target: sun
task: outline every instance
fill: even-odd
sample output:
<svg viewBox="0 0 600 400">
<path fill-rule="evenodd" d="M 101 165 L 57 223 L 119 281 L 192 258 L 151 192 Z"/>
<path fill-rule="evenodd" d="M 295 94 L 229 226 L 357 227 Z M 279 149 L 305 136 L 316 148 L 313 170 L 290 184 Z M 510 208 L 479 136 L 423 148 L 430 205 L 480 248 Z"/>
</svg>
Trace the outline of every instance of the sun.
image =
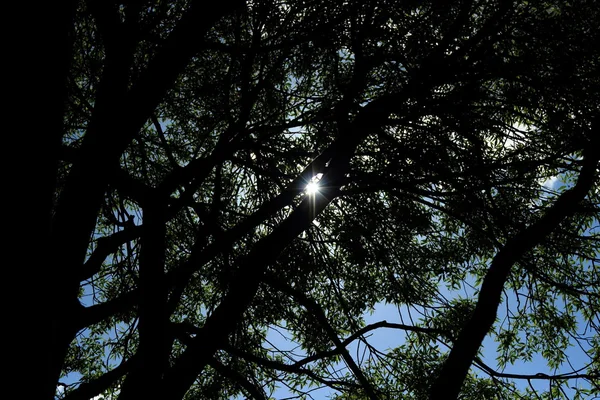
<svg viewBox="0 0 600 400">
<path fill-rule="evenodd" d="M 308 183 L 306 187 L 306 193 L 310 195 L 313 195 L 319 192 L 319 186 L 317 182 L 314 182 L 312 181 Z"/>
<path fill-rule="evenodd" d="M 320 190 L 320 186 L 319 182 L 323 176 L 323 173 L 319 173 L 314 176 L 311 179 L 307 184 L 305 188 L 305 193 L 309 195 L 316 195 Z"/>
</svg>

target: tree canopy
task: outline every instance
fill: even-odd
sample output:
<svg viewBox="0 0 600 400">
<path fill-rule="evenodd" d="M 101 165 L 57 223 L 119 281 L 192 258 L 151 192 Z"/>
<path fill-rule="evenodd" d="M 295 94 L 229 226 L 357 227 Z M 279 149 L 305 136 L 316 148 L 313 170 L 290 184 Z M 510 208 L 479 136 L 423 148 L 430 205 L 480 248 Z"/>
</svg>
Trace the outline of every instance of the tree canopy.
<svg viewBox="0 0 600 400">
<path fill-rule="evenodd" d="M 30 345 L 38 365 L 32 399 L 146 398 L 191 399 L 276 398 L 281 387 L 299 398 L 311 398 L 311 391 L 324 386 L 335 399 L 452 399 L 589 398 L 600 395 L 600 254 L 598 164 L 600 157 L 600 12 L 594 1 L 509 1 L 495 0 L 425 1 L 356 0 L 245 1 L 66 1 L 43 41 L 51 54 L 46 72 L 31 78 L 42 83 L 39 100 L 48 103 L 26 136 L 41 161 L 31 179 L 37 206 L 29 215 L 41 244 L 34 254 L 27 254 L 26 280 L 33 286 L 36 306 L 30 317 L 41 337 Z M 365 323 L 365 315 L 384 304 L 397 307 L 400 320 Z M 381 329 L 392 330 L 401 344 L 382 351 L 371 343 L 370 334 Z M 509 372 L 513 362 L 536 360 L 548 369 L 522 374 Z M 295 349 L 279 349 L 269 338 L 278 331 Z M 579 350 L 577 363 L 568 358 L 571 347 Z"/>
</svg>

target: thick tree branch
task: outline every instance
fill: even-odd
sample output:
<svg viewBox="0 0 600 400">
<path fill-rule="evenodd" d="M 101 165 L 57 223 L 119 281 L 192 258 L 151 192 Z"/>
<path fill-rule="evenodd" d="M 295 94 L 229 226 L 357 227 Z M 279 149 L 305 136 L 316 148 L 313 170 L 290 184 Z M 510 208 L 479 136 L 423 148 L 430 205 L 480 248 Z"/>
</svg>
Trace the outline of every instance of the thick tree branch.
<svg viewBox="0 0 600 400">
<path fill-rule="evenodd" d="M 164 284 L 166 241 L 166 217 L 165 209 L 159 205 L 152 204 L 144 208 L 143 225 L 144 233 L 141 238 L 141 246 L 139 278 L 140 295 L 138 301 L 139 329 L 139 345 L 136 353 L 140 361 L 127 376 L 123 384 L 118 399 L 123 399 L 155 396 L 154 388 L 146 382 L 154 382 L 160 380 L 164 371 L 167 367 L 171 346 L 169 330 L 169 315 L 166 308 L 167 302 L 167 289 Z"/>
<path fill-rule="evenodd" d="M 137 357 L 135 356 L 130 359 L 122 362 L 115 368 L 109 371 L 97 378 L 88 382 L 80 384 L 80 386 L 64 397 L 63 400 L 88 400 L 104 393 L 118 380 L 127 374 L 135 364 Z"/>
<path fill-rule="evenodd" d="M 142 226 L 132 226 L 108 236 L 97 239 L 97 246 L 83 266 L 81 271 L 79 280 L 83 281 L 90 278 L 95 274 L 99 272 L 103 263 L 109 255 L 115 253 L 119 248 L 119 247 L 128 242 L 139 238 L 143 231 Z"/>
<path fill-rule="evenodd" d="M 81 309 L 77 318 L 77 329 L 79 330 L 102 321 L 112 316 L 121 312 L 125 312 L 132 309 L 136 303 L 139 296 L 139 289 L 135 289 L 109 301 Z"/>
<path fill-rule="evenodd" d="M 583 165 L 576 185 L 559 196 L 557 200 L 538 221 L 511 238 L 493 259 L 489 270 L 482 284 L 477 304 L 472 316 L 461 331 L 445 363 L 439 376 L 433 384 L 430 394 L 430 399 L 457 399 L 471 364 L 475 358 L 483 340 L 493 325 L 504 286 L 512 267 L 516 263 L 529 251 L 540 243 L 566 218 L 575 213 L 579 204 L 585 197 L 594 185 L 600 152 L 588 148 L 585 152 Z"/>
<path fill-rule="evenodd" d="M 5 197 L 6 208 L 13 217 L 9 219 L 9 229 L 13 232 L 4 246 L 17 254 L 27 255 L 20 268 L 14 268 L 6 280 L 18 285 L 27 285 L 33 296 L 29 299 L 36 303 L 36 307 L 28 307 L 26 302 L 21 302 L 27 309 L 10 307 L 8 324 L 21 327 L 23 331 L 10 333 L 7 340 L 16 348 L 25 349 L 19 358 L 19 366 L 36 366 L 39 373 L 36 383 L 28 388 L 28 397 L 39 399 L 50 399 L 54 396 L 61 366 L 74 330 L 67 324 L 61 324 L 64 315 L 70 316 L 78 306 L 75 295 L 68 302 L 63 302 L 64 276 L 59 265 L 48 261 L 53 247 L 50 239 L 57 184 L 60 149 L 64 133 L 65 110 L 68 98 L 67 81 L 73 58 L 74 22 L 78 1 L 69 0 L 58 3 L 40 2 L 33 7 L 28 3 L 6 3 L 5 13 L 10 19 L 23 18 L 11 28 L 12 35 L 20 40 L 8 40 L 5 52 L 10 80 L 5 96 L 12 121 L 24 121 L 21 134 L 7 138 L 4 146 L 15 160 L 30 160 L 32 168 L 15 168 L 7 175 L 6 192 L 19 194 Z M 21 367 L 10 368 L 6 379 L 12 382 L 22 382 Z M 36 341 L 28 340 L 22 332 L 37 332 Z M 30 240 L 23 239 L 37 237 L 34 252 Z"/>
<path fill-rule="evenodd" d="M 88 0 L 87 4 L 94 18 L 107 53 L 118 52 L 120 47 L 124 41 L 131 41 L 131 37 L 123 37 L 124 29 L 123 31 L 124 25 L 121 21 L 118 9 L 118 5 L 117 2 L 96 0 Z"/>
</svg>

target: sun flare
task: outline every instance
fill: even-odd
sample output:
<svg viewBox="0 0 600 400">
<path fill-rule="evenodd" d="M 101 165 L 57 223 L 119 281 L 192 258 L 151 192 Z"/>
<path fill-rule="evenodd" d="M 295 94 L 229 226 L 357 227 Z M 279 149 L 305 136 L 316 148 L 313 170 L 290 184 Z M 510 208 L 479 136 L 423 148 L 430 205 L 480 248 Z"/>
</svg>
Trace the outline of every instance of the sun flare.
<svg viewBox="0 0 600 400">
<path fill-rule="evenodd" d="M 317 182 L 309 182 L 306 187 L 306 193 L 310 195 L 313 195 L 319 192 L 319 186 Z"/>
</svg>

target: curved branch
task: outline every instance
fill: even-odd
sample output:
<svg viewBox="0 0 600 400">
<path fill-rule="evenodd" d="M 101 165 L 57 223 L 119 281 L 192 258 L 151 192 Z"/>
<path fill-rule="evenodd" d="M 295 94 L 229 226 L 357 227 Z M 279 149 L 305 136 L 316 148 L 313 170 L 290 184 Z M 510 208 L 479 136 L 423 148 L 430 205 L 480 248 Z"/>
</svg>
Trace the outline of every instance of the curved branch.
<svg viewBox="0 0 600 400">
<path fill-rule="evenodd" d="M 263 367 L 275 370 L 296 374 L 305 375 L 318 382 L 328 386 L 334 388 L 338 385 L 358 389 L 358 385 L 350 382 L 326 380 L 310 370 L 302 367 L 311 362 L 332 355 L 338 355 L 337 349 L 330 352 L 324 352 L 317 355 L 308 357 L 292 364 L 287 364 L 277 361 L 260 357 L 254 354 L 231 346 L 227 344 L 221 349 L 227 352 L 227 353 Z M 202 329 L 186 322 L 174 323 L 171 326 L 176 337 L 187 346 L 192 344 L 193 339 L 189 334 L 191 333 L 195 335 L 201 334 Z"/>
<path fill-rule="evenodd" d="M 88 259 L 84 264 L 80 274 L 79 280 L 83 281 L 92 277 L 92 276 L 100 271 L 102 264 L 109 255 L 117 251 L 120 246 L 128 242 L 136 239 L 140 237 L 142 233 L 142 226 L 134 226 L 115 233 L 109 236 L 103 237 L 97 240 L 97 246 Z"/>
<path fill-rule="evenodd" d="M 584 162 L 576 185 L 559 196 L 556 201 L 539 220 L 527 228 L 522 230 L 509 240 L 494 258 L 482 284 L 481 289 L 476 307 L 470 319 L 461 331 L 445 363 L 439 376 L 433 384 L 430 394 L 430 399 L 456 399 L 472 363 L 475 358 L 483 340 L 493 325 L 495 320 L 504 285 L 509 276 L 512 266 L 517 262 L 529 251 L 540 243 L 567 217 L 575 213 L 579 204 L 585 197 L 594 185 L 600 152 L 587 149 L 584 156 Z"/>
<path fill-rule="evenodd" d="M 600 374 L 580 374 L 574 372 L 554 375 L 549 375 L 544 373 L 528 374 L 515 374 L 498 372 L 487 365 L 478 357 L 474 360 L 474 364 L 493 377 L 514 379 L 539 380 L 558 380 L 581 379 L 595 380 L 600 378 Z"/>
<path fill-rule="evenodd" d="M 315 301 L 307 296 L 302 292 L 291 287 L 272 276 L 268 276 L 265 280 L 265 283 L 278 290 L 291 296 L 310 312 L 314 316 L 325 331 L 335 346 L 337 351 L 341 354 L 344 360 L 354 375 L 360 383 L 368 398 L 375 400 L 379 398 L 370 382 L 350 355 L 348 351 L 327 319 L 325 313 L 319 304 Z"/>
<path fill-rule="evenodd" d="M 88 400 L 105 392 L 117 381 L 128 373 L 137 361 L 136 362 L 137 357 L 133 356 L 129 360 L 123 361 L 117 367 L 95 379 L 82 384 L 64 397 L 63 400 Z"/>
<path fill-rule="evenodd" d="M 77 330 L 81 329 L 102 321 L 111 316 L 117 313 L 126 311 L 132 308 L 136 303 L 139 296 L 139 289 L 135 289 L 114 299 L 88 307 L 82 307 L 77 318 Z"/>
<path fill-rule="evenodd" d="M 350 388 L 358 389 L 360 386 L 352 382 L 341 381 L 337 380 L 333 381 L 325 379 L 308 369 L 302 367 L 305 363 L 303 360 L 293 364 L 286 364 L 281 362 L 263 358 L 251 353 L 247 352 L 227 346 L 226 346 L 224 350 L 231 354 L 250 362 L 254 363 L 266 368 L 291 373 L 305 375 L 318 382 L 333 388 L 337 386 L 344 386 Z"/>
<path fill-rule="evenodd" d="M 422 333 L 432 335 L 443 335 L 451 338 L 451 332 L 443 329 L 431 328 L 408 325 L 396 323 L 390 323 L 384 320 L 366 326 L 362 328 L 344 340 L 341 344 L 345 347 L 349 345 L 350 343 L 366 333 L 373 330 L 381 328 L 387 328 L 404 330 L 409 331 Z"/>
</svg>

